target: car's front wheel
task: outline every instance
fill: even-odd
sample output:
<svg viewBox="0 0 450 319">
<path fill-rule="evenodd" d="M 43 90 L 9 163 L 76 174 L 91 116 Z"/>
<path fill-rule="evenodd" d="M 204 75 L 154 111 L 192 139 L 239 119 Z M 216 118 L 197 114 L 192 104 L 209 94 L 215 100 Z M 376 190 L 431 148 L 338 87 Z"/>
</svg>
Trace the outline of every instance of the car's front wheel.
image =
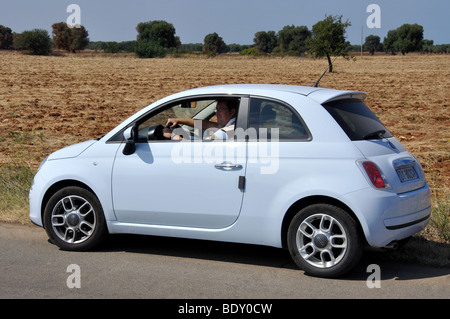
<svg viewBox="0 0 450 319">
<path fill-rule="evenodd" d="M 45 208 L 44 215 L 44 226 L 51 242 L 55 244 L 63 250 L 89 250 L 101 243 L 107 234 L 107 229 L 102 208 L 100 203 L 96 196 L 86 189 L 74 186 L 70 186 L 60 190 L 53 195 L 48 202 Z"/>
<path fill-rule="evenodd" d="M 315 276 L 326 277 L 331 278 L 341 276 L 355 266 L 360 259 L 363 247 L 360 232 L 356 221 L 344 210 L 336 206 L 325 204 L 315 204 L 304 208 L 297 213 L 292 220 L 288 230 L 287 242 L 290 253 L 296 264 L 308 274 Z"/>
</svg>

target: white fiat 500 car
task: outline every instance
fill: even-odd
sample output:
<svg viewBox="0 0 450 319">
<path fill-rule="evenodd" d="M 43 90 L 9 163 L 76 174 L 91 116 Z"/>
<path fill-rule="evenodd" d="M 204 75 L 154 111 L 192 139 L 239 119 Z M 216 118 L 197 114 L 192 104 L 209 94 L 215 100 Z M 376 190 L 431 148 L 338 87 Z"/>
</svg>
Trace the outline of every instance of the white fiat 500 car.
<svg viewBox="0 0 450 319">
<path fill-rule="evenodd" d="M 250 84 L 215 86 L 190 90 L 169 96 L 144 108 L 101 138 L 70 146 L 53 153 L 41 164 L 30 191 L 30 217 L 33 223 L 44 227 L 51 241 L 63 250 L 88 250 L 100 243 L 109 234 L 127 233 L 245 243 L 287 248 L 296 264 L 308 274 L 325 277 L 335 277 L 344 274 L 358 262 L 365 246 L 380 247 L 393 246 L 425 228 L 430 216 L 430 193 L 421 165 L 389 132 L 364 103 L 365 93 L 312 87 Z"/>
</svg>

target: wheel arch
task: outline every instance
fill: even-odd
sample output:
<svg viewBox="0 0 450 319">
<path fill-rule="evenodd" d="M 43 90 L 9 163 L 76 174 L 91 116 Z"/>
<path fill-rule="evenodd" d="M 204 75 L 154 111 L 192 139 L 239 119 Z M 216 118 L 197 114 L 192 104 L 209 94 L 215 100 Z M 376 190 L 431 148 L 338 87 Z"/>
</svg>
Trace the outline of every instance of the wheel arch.
<svg viewBox="0 0 450 319">
<path fill-rule="evenodd" d="M 58 191 L 66 187 L 72 186 L 76 186 L 87 190 L 91 192 L 94 196 L 98 197 L 94 191 L 87 185 L 86 184 L 76 180 L 69 179 L 67 180 L 62 180 L 57 182 L 47 189 L 41 203 L 41 209 L 40 209 L 42 221 L 44 218 L 44 214 L 45 208 L 48 202 L 53 195 Z M 43 227 L 45 228 L 45 224 Z"/>
<path fill-rule="evenodd" d="M 315 196 L 309 196 L 301 199 L 292 204 L 289 208 L 284 216 L 282 223 L 281 232 L 281 240 L 283 248 L 287 248 L 287 235 L 290 223 L 296 214 L 302 209 L 308 206 L 321 203 L 326 204 L 330 204 L 338 207 L 344 210 L 351 215 L 351 216 L 356 222 L 362 235 L 364 233 L 362 227 L 358 218 L 354 212 L 344 203 L 332 197 L 319 195 Z M 364 235 L 362 236 L 364 241 L 366 240 Z"/>
</svg>

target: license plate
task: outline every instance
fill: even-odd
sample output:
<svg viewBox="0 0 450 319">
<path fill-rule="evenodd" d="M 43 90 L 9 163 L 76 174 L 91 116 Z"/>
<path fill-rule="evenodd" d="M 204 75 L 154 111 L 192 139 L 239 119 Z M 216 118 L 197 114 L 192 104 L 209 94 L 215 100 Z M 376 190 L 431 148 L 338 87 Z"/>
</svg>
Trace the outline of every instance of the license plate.
<svg viewBox="0 0 450 319">
<path fill-rule="evenodd" d="M 403 168 L 397 169 L 397 173 L 402 183 L 405 182 L 413 180 L 418 179 L 418 176 L 414 168 L 412 167 L 405 167 L 407 168 Z"/>
</svg>

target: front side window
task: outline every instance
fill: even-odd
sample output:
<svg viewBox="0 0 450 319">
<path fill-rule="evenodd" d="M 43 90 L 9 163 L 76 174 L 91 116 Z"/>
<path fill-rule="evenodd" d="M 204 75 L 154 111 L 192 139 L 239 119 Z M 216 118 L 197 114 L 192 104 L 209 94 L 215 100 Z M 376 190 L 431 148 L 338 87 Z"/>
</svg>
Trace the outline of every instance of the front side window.
<svg viewBox="0 0 450 319">
<path fill-rule="evenodd" d="M 138 141 L 196 139 L 201 139 L 210 140 L 215 138 L 222 139 L 228 139 L 233 136 L 234 130 L 239 104 L 239 98 L 219 98 L 197 99 L 185 100 L 174 103 L 161 109 L 155 113 L 154 111 L 147 117 L 138 122 L 137 132 L 138 130 Z"/>
<path fill-rule="evenodd" d="M 304 123 L 295 110 L 284 104 L 275 101 L 258 98 L 252 98 L 250 103 L 249 118 L 249 128 L 254 128 L 256 131 L 258 139 L 261 140 L 266 137 L 272 140 L 275 138 L 277 133 L 280 141 L 287 140 L 309 140 L 310 136 L 309 132 Z"/>
<path fill-rule="evenodd" d="M 141 131 L 147 128 L 158 125 L 166 125 L 167 120 L 170 118 L 188 118 L 190 119 L 195 117 L 195 115 L 199 113 L 209 106 L 211 110 L 214 110 L 216 102 L 215 100 L 202 100 L 200 101 L 185 101 L 177 103 L 157 113 L 152 115 L 139 124 L 138 130 Z"/>
</svg>

